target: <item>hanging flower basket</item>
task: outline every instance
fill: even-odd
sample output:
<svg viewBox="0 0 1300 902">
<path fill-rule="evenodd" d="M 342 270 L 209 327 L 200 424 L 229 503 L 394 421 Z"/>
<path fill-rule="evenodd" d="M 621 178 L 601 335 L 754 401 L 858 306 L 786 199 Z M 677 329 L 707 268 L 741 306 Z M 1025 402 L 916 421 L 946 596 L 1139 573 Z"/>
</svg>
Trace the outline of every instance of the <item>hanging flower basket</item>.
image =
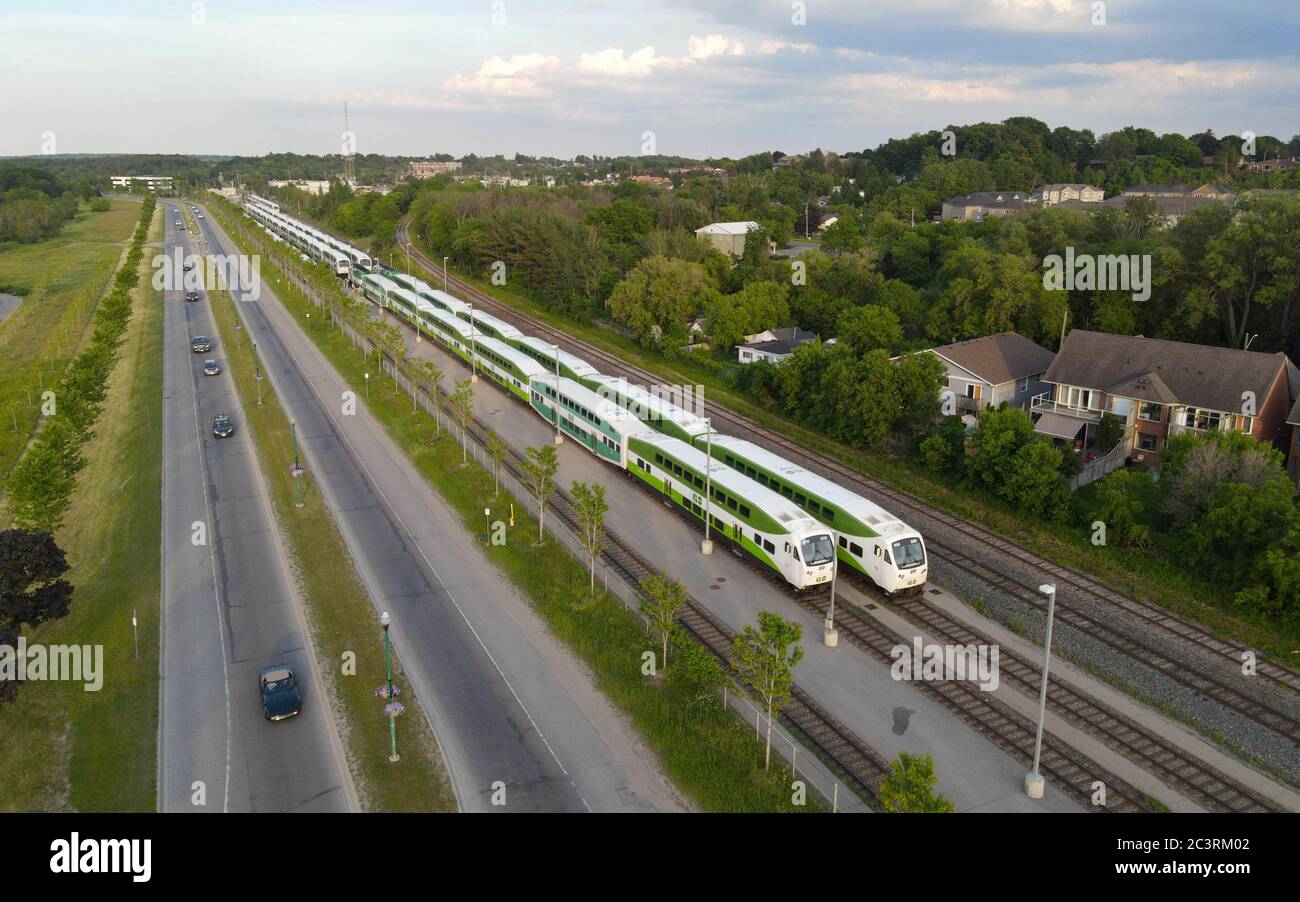
<svg viewBox="0 0 1300 902">
<path fill-rule="evenodd" d="M 387 684 L 376 689 L 374 693 L 375 697 L 386 700 L 390 698 Z M 391 698 L 395 699 L 399 695 L 401 690 L 398 686 L 393 686 Z"/>
<path fill-rule="evenodd" d="M 405 707 L 400 703 L 395 701 L 388 704 L 384 707 L 384 713 L 386 717 L 395 718 L 404 713 Z"/>
</svg>

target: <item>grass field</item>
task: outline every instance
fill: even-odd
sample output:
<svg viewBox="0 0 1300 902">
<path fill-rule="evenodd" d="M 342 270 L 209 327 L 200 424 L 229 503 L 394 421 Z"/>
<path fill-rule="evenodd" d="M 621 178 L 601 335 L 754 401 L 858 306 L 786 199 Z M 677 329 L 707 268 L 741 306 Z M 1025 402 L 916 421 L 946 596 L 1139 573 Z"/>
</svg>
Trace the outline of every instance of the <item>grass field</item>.
<svg viewBox="0 0 1300 902">
<path fill-rule="evenodd" d="M 1177 563 L 1154 555 L 1117 547 L 1092 545 L 1090 530 L 1067 524 L 1051 524 L 1029 518 L 988 493 L 937 475 L 912 459 L 886 454 L 868 454 L 845 446 L 783 418 L 736 391 L 720 375 L 690 359 L 669 360 L 640 346 L 636 341 L 597 324 L 558 314 L 518 291 L 458 272 L 459 276 L 483 292 L 649 372 L 668 384 L 702 384 L 710 399 L 867 475 L 913 494 L 932 506 L 1016 540 L 1049 560 L 1091 573 L 1133 596 L 1154 601 L 1183 616 L 1199 622 L 1220 635 L 1236 639 L 1280 662 L 1300 667 L 1300 626 L 1289 628 L 1263 617 L 1246 615 L 1231 609 L 1231 592 Z M 441 280 L 411 260 L 412 273 L 440 287 Z M 397 253 L 393 262 L 406 267 L 405 254 Z M 907 511 L 896 512 L 906 520 Z"/>
<path fill-rule="evenodd" d="M 26 291 L 20 307 L 0 324 L 0 489 L 35 428 L 40 415 L 41 392 L 50 387 L 89 332 L 92 316 L 127 248 L 141 208 L 134 201 L 114 200 L 106 213 L 82 213 L 56 237 L 29 245 L 0 245 L 0 285 Z"/>
<path fill-rule="evenodd" d="M 77 493 L 57 542 L 67 551 L 75 592 L 69 616 L 31 632 L 29 642 L 93 644 L 104 645 L 104 685 L 98 693 L 84 692 L 80 684 L 46 682 L 25 684 L 16 702 L 0 711 L 0 807 L 5 810 L 150 811 L 155 809 L 158 681 L 158 609 L 160 593 L 162 330 L 161 297 L 150 288 L 145 267 L 135 293 L 135 308 L 92 442 L 83 450 L 88 463 L 79 476 Z M 128 236 L 140 210 L 138 203 L 118 202 L 113 211 L 130 214 L 122 230 Z M 132 613 L 139 618 L 139 661 L 135 660 Z M 155 213 L 155 228 L 161 227 L 161 213 Z"/>
<path fill-rule="evenodd" d="M 762 771 L 763 749 L 750 728 L 723 709 L 718 701 L 676 681 L 653 681 L 640 675 L 641 654 L 653 645 L 641 620 L 616 599 L 603 593 L 589 598 L 587 569 L 551 539 L 540 549 L 531 545 L 538 526 L 518 504 L 513 538 L 502 546 L 485 547 L 484 552 L 523 593 L 549 626 L 594 672 L 597 686 L 625 713 L 656 754 L 667 777 L 701 808 L 711 811 L 816 811 L 814 801 L 801 808 L 790 804 L 790 774 L 784 766 Z M 434 442 L 434 425 L 427 417 L 412 415 L 410 397 L 395 390 L 391 379 L 374 379 L 368 406 L 407 455 L 414 466 L 458 512 L 467 529 L 481 529 L 482 510 L 492 495 L 493 477 L 478 467 L 460 468 L 462 451 L 449 437 Z M 339 330 L 317 326 L 307 333 L 342 375 L 359 385 L 367 366 L 352 344 Z M 277 296 L 305 330 L 307 313 L 317 310 L 302 294 L 285 283 L 276 286 Z M 239 238 L 224 207 L 213 206 L 232 238 Z M 263 275 L 278 264 L 263 254 Z"/>
<path fill-rule="evenodd" d="M 304 507 L 296 507 L 294 482 L 283 463 L 292 459 L 293 447 L 290 423 L 267 381 L 262 383 L 262 406 L 258 407 L 253 350 L 235 329 L 235 302 L 225 292 L 208 292 L 226 356 L 225 377 L 234 380 L 247 421 L 243 426 L 252 438 L 305 603 L 318 662 L 328 683 L 357 789 L 366 810 L 391 812 L 454 811 L 457 805 L 436 742 L 419 711 L 415 693 L 400 676 L 400 660 L 395 660 L 395 680 L 401 688 L 408 714 L 399 720 L 401 761 L 390 764 L 387 724 L 373 690 L 385 682 L 381 625 L 336 524 L 309 472 L 304 481 Z M 346 651 L 357 651 L 356 676 L 340 676 L 338 662 Z"/>
</svg>

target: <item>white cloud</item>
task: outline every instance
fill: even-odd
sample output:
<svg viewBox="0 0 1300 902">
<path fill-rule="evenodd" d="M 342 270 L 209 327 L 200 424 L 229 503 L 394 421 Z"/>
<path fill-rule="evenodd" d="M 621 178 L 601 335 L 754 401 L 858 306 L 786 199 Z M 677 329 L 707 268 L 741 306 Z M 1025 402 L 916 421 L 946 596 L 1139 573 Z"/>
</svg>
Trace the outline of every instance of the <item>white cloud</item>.
<svg viewBox="0 0 1300 902">
<path fill-rule="evenodd" d="M 533 96 L 543 92 L 539 78 L 548 70 L 557 68 L 561 61 L 556 57 L 537 53 L 513 54 L 507 59 L 495 55 L 484 62 L 473 76 L 467 77 L 457 74 L 447 80 L 446 87 L 449 91 L 491 94 L 506 96 Z"/>
<path fill-rule="evenodd" d="M 963 78 L 947 80 L 942 79 L 880 73 L 851 75 L 834 79 L 835 90 L 856 93 L 876 93 L 885 95 L 890 101 L 940 102 L 955 103 L 977 103 L 1009 100 L 1014 96 L 1007 84 Z"/>
<path fill-rule="evenodd" d="M 769 39 L 761 42 L 759 52 L 763 55 L 772 55 L 784 50 L 790 50 L 802 53 L 810 53 L 816 49 L 813 44 L 805 42 L 789 42 L 782 39 Z"/>
<path fill-rule="evenodd" d="M 711 57 L 728 55 L 739 56 L 744 54 L 744 46 L 741 42 L 732 40 L 720 34 L 710 34 L 702 38 L 694 35 L 690 36 L 688 42 L 688 54 L 690 59 L 703 61 Z"/>
<path fill-rule="evenodd" d="M 675 62 L 670 58 L 657 56 L 653 46 L 646 46 L 626 56 L 623 49 L 610 47 L 597 52 L 581 54 L 577 67 L 581 71 L 599 74 L 623 76 L 645 76 L 658 66 L 671 65 Z"/>
</svg>

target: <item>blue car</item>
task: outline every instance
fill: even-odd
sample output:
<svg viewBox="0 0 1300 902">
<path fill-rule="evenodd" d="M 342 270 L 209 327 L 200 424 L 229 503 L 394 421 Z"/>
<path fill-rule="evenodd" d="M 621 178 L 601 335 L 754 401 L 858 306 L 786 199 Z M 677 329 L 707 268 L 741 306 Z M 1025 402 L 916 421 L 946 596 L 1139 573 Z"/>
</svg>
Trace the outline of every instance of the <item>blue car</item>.
<svg viewBox="0 0 1300 902">
<path fill-rule="evenodd" d="M 302 710 L 302 699 L 292 670 L 286 665 L 275 665 L 259 671 L 259 684 L 264 714 L 267 720 L 276 721 L 286 719 L 300 714 Z"/>
</svg>

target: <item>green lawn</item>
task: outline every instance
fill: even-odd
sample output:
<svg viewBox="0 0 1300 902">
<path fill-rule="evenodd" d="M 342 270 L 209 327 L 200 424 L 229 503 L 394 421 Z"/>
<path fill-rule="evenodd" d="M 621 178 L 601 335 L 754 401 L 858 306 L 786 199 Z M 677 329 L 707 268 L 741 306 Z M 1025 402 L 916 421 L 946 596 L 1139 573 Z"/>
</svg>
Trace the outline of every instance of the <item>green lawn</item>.
<svg viewBox="0 0 1300 902">
<path fill-rule="evenodd" d="M 372 811 L 455 811 L 456 802 L 436 741 L 419 711 L 417 696 L 400 674 L 400 660 L 395 659 L 395 681 L 403 691 L 402 700 L 409 712 L 399 720 L 401 761 L 390 764 L 387 722 L 382 715 L 382 703 L 372 693 L 385 679 L 381 625 L 336 524 L 310 474 L 304 480 L 304 507 L 296 507 L 294 481 L 283 462 L 292 460 L 293 448 L 290 423 L 267 381 L 262 383 L 262 406 L 258 407 L 253 349 L 235 329 L 235 301 L 225 292 L 209 291 L 222 346 L 226 349 L 226 377 L 233 379 L 247 419 L 243 426 L 252 438 L 307 609 L 315 651 L 335 702 L 334 709 L 342 714 L 341 732 L 364 809 Z M 339 664 L 345 652 L 356 652 L 356 675 L 340 676 Z"/>
<path fill-rule="evenodd" d="M 115 199 L 107 213 L 83 212 L 54 238 L 31 244 L 0 245 L 0 286 L 26 291 L 22 304 L 0 326 L 0 488 L 28 441 L 40 417 L 41 392 L 50 387 L 88 333 L 96 305 L 109 287 L 110 280 L 127 248 L 140 211 L 140 203 Z"/>
<path fill-rule="evenodd" d="M 540 549 L 533 546 L 537 525 L 516 501 L 516 524 L 505 546 L 484 546 L 484 553 L 516 584 L 553 631 L 593 670 L 598 688 L 628 717 L 655 752 L 666 775 L 701 808 L 711 811 L 809 811 L 818 807 L 811 801 L 801 809 L 790 804 L 789 772 L 783 765 L 765 773 L 762 769 L 763 746 L 754 739 L 752 729 L 726 711 L 714 697 L 701 697 L 682 682 L 649 680 L 640 674 L 641 653 L 654 646 L 641 620 L 614 597 L 601 593 L 589 598 L 587 569 L 551 539 Z M 458 512 L 466 527 L 480 531 L 484 506 L 503 507 L 510 497 L 492 501 L 492 475 L 474 466 L 461 468 L 461 448 L 446 436 L 435 442 L 432 420 L 412 413 L 410 397 L 395 390 L 391 378 L 373 380 L 369 408 L 408 456 L 413 465 Z M 359 385 L 367 364 L 341 331 L 318 325 L 308 334 L 340 373 Z M 299 292 L 284 282 L 276 286 L 277 295 L 305 330 L 307 313 L 317 309 Z M 224 204 L 211 206 L 233 239 L 247 247 L 242 222 L 234 223 Z M 284 265 L 284 257 L 271 257 L 263 246 L 263 275 Z M 311 273 L 326 281 L 332 277 L 317 268 Z"/>
<path fill-rule="evenodd" d="M 104 684 L 98 693 L 84 692 L 79 684 L 47 682 L 25 684 L 15 703 L 0 710 L 0 808 L 7 810 L 148 811 L 155 809 L 158 682 L 158 609 L 160 594 L 162 331 L 161 295 L 148 286 L 148 270 L 142 266 L 141 286 L 134 291 L 135 306 L 94 437 L 83 451 L 88 463 L 79 476 L 77 493 L 57 542 L 67 551 L 75 592 L 69 616 L 31 632 L 29 642 L 104 645 Z M 139 661 L 135 660 L 131 618 L 134 610 L 139 622 Z M 115 208 L 138 220 L 140 205 L 121 202 Z M 154 226 L 161 227 L 161 212 L 155 212 Z M 109 247 L 116 260 L 119 247 Z"/>
</svg>

